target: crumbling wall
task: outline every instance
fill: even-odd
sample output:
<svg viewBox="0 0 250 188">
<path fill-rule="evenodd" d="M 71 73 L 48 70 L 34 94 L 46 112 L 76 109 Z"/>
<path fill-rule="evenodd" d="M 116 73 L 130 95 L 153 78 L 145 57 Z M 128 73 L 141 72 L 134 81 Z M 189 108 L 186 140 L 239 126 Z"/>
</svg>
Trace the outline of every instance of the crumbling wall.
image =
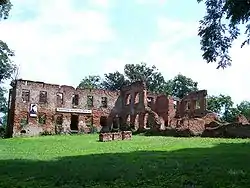
<svg viewBox="0 0 250 188">
<path fill-rule="evenodd" d="M 242 125 L 246 125 L 250 124 L 248 120 L 244 115 L 241 114 L 236 117 L 236 122 L 242 124 Z"/>
<path fill-rule="evenodd" d="M 120 96 L 122 103 L 119 108 L 114 108 L 117 110 L 112 110 L 110 117 L 114 118 L 115 116 L 119 116 L 122 120 L 121 124 L 124 123 L 128 125 L 133 129 L 138 131 L 150 129 L 154 129 L 158 130 L 165 129 L 165 125 L 167 125 L 169 121 L 169 117 L 174 117 L 175 113 L 174 104 L 172 98 L 164 95 L 158 95 L 150 93 L 146 90 L 146 86 L 144 82 L 140 81 L 130 84 L 132 85 L 122 87 L 120 92 Z"/>
<path fill-rule="evenodd" d="M 169 112 L 169 100 L 167 96 L 165 95 L 159 95 L 161 96 L 157 96 L 154 108 L 152 110 L 156 112 L 158 115 L 158 116 L 162 117 L 165 122 L 168 122 Z"/>
<path fill-rule="evenodd" d="M 71 113 L 69 112 L 56 112 L 57 108 L 75 109 L 92 110 L 92 113 L 77 113 L 79 116 L 79 124 L 84 125 L 86 124 L 85 120 L 92 119 L 92 121 L 87 123 L 94 125 L 100 130 L 100 117 L 109 115 L 111 110 L 114 106 L 119 94 L 118 92 L 114 92 L 103 90 L 75 89 L 74 87 L 63 85 L 62 86 L 53 84 L 49 84 L 41 82 L 30 81 L 22 80 L 16 80 L 15 93 L 16 91 L 15 99 L 13 102 L 12 111 L 14 108 L 14 114 L 13 121 L 9 122 L 10 126 L 8 127 L 12 127 L 14 136 L 19 135 L 24 133 L 27 135 L 36 135 L 45 132 L 56 133 L 56 120 L 57 116 L 63 115 L 63 122 L 61 126 L 62 129 L 67 132 L 70 131 Z M 37 112 L 35 117 L 31 117 L 29 111 L 32 104 L 35 104 L 37 108 Z M 92 105 L 88 103 L 88 99 L 89 95 L 93 97 L 93 101 Z M 41 116 L 45 117 L 45 121 L 39 122 Z M 106 98 L 106 107 L 104 104 L 105 100 Z M 41 91 L 43 94 L 41 97 Z M 25 91 L 27 92 L 25 95 Z"/>
<path fill-rule="evenodd" d="M 118 115 L 122 118 L 123 123 L 134 126 L 133 128 L 136 129 L 144 129 L 145 125 L 144 123 L 145 113 L 145 106 L 147 106 L 147 95 L 146 87 L 144 82 L 139 82 L 139 81 L 127 86 L 122 87 L 120 92 L 122 103 L 121 108 Z"/>
<path fill-rule="evenodd" d="M 179 117 L 183 117 L 187 115 L 190 117 L 204 117 L 202 116 L 206 115 L 206 101 L 207 91 L 205 90 L 198 90 L 200 91 L 195 91 L 191 92 L 182 99 L 181 100 L 178 107 L 177 112 L 177 113 Z"/>
</svg>

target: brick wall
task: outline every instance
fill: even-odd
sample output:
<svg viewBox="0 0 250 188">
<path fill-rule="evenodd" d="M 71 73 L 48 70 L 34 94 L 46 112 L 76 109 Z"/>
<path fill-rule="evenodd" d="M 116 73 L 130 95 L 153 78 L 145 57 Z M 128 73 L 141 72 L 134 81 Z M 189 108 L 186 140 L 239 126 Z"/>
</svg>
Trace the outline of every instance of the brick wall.
<svg viewBox="0 0 250 188">
<path fill-rule="evenodd" d="M 101 129 L 100 122 L 101 117 L 106 117 L 108 126 L 111 126 L 115 117 L 119 117 L 120 124 L 127 123 L 134 125 L 136 129 L 143 129 L 147 128 L 147 124 L 149 113 L 154 116 L 154 120 L 164 126 L 169 126 L 172 121 L 177 117 L 182 117 L 186 114 L 193 116 L 201 116 L 205 113 L 206 105 L 206 91 L 203 90 L 191 93 L 179 101 L 176 106 L 174 97 L 169 96 L 152 94 L 147 92 L 145 83 L 141 82 L 136 82 L 128 86 L 124 86 L 120 92 L 114 92 L 98 89 L 93 90 L 87 89 L 76 89 L 71 86 L 51 84 L 40 82 L 21 80 L 17 80 L 13 88 L 10 97 L 11 101 L 9 112 L 7 133 L 9 136 L 14 135 L 18 135 L 23 131 L 27 135 L 36 135 L 46 131 L 52 133 L 56 133 L 58 128 L 55 125 L 62 116 L 61 129 L 65 131 L 71 131 L 73 127 L 70 127 L 71 121 L 71 115 L 78 115 L 78 128 L 83 128 L 91 124 L 98 129 Z M 55 110 L 59 107 L 61 108 L 74 109 L 91 110 L 93 113 L 72 113 L 58 112 Z M 31 104 L 37 104 L 37 117 L 31 117 L 29 112 Z M 24 91 L 29 92 L 29 96 L 24 95 Z M 191 109 L 186 109 L 188 102 Z M 93 100 L 92 106 L 87 102 Z M 197 103 L 199 103 L 199 108 L 196 108 Z M 26 101 L 22 100 L 25 98 L 29 99 Z M 45 96 L 46 101 L 42 100 Z M 74 101 L 76 104 L 71 103 Z M 106 106 L 103 106 L 106 102 Z M 93 97 L 92 99 L 88 97 Z"/>
<path fill-rule="evenodd" d="M 99 128 L 99 121 L 101 116 L 108 116 L 115 105 L 119 96 L 119 92 L 114 92 L 103 90 L 76 89 L 73 87 L 64 85 L 60 86 L 61 85 L 50 84 L 39 82 L 30 81 L 22 80 L 17 80 L 16 85 L 13 89 L 17 95 L 14 96 L 15 100 L 12 100 L 12 105 L 11 110 L 14 111 L 14 116 L 12 120 L 10 119 L 8 125 L 10 129 L 13 127 L 13 134 L 18 135 L 25 128 L 26 133 L 30 135 L 38 134 L 38 132 L 46 131 L 55 132 L 55 118 L 57 114 L 63 114 L 64 125 L 69 127 L 71 115 L 70 113 L 60 113 L 56 112 L 56 108 L 60 107 L 72 109 L 72 108 L 92 110 L 92 114 L 79 114 L 79 121 L 84 120 L 83 116 L 92 116 L 93 120 L 93 125 Z M 37 104 L 37 113 L 38 117 L 30 117 L 29 112 L 31 104 Z M 47 102 L 43 103 L 39 100 L 40 96 L 40 92 L 47 92 Z M 29 91 L 29 101 L 23 101 L 23 91 Z M 72 99 L 74 95 L 78 95 L 78 105 L 72 105 Z M 87 101 L 88 96 L 93 96 L 93 106 L 88 106 Z M 39 122 L 39 115 L 45 115 L 46 119 L 45 124 Z M 58 103 L 57 94 L 63 97 L 62 104 Z M 106 97 L 107 103 L 107 107 L 102 107 L 103 102 L 105 100 L 101 97 Z M 29 124 L 22 126 L 26 120 Z"/>
</svg>

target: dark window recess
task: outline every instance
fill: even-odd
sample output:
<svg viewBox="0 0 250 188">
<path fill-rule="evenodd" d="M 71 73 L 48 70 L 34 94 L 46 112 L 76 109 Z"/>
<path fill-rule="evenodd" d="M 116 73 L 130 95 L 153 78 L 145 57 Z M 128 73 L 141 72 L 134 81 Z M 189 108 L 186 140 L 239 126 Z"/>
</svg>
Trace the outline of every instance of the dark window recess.
<svg viewBox="0 0 250 188">
<path fill-rule="evenodd" d="M 62 125 L 63 123 L 63 115 L 58 115 L 56 118 L 56 124 L 58 125 Z"/>
<path fill-rule="evenodd" d="M 88 107 L 93 107 L 93 96 L 87 96 L 87 103 Z"/>
<path fill-rule="evenodd" d="M 78 105 L 79 103 L 79 95 L 78 94 L 74 94 L 72 100 L 72 104 L 74 105 Z"/>
<path fill-rule="evenodd" d="M 29 102 L 30 96 L 30 91 L 28 90 L 22 90 L 22 101 L 25 102 Z"/>
<path fill-rule="evenodd" d="M 58 105 L 63 104 L 63 93 L 57 93 L 57 103 Z"/>
<path fill-rule="evenodd" d="M 42 114 L 41 115 L 40 114 L 38 118 L 39 124 L 46 124 L 46 114 Z"/>
<path fill-rule="evenodd" d="M 101 101 L 102 105 L 103 108 L 107 108 L 107 97 L 102 97 Z"/>
<path fill-rule="evenodd" d="M 107 117 L 105 116 L 101 116 L 100 119 L 100 125 L 103 126 L 107 126 Z"/>
<path fill-rule="evenodd" d="M 39 102 L 42 103 L 46 103 L 47 101 L 47 92 L 45 91 L 40 91 Z"/>
<path fill-rule="evenodd" d="M 190 102 L 187 102 L 186 105 L 186 110 L 190 110 L 191 109 L 191 105 Z"/>
</svg>

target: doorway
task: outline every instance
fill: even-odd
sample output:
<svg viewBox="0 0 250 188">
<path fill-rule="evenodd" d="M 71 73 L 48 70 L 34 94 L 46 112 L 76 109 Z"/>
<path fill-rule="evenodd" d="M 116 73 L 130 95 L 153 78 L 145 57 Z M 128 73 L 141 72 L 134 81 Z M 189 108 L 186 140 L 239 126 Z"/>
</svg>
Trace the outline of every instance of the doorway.
<svg viewBox="0 0 250 188">
<path fill-rule="evenodd" d="M 70 128 L 72 130 L 78 130 L 78 123 L 79 119 L 78 121 L 78 115 L 73 115 L 72 113 L 71 117 L 71 121 Z"/>
</svg>

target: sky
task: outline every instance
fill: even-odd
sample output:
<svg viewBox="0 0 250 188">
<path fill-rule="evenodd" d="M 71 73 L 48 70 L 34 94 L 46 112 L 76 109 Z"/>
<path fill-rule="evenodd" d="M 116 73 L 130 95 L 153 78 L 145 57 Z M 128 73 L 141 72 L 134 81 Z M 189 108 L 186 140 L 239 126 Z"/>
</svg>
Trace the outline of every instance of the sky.
<svg viewBox="0 0 250 188">
<path fill-rule="evenodd" d="M 13 60 L 19 67 L 19 78 L 58 84 L 77 86 L 84 77 L 90 75 L 98 75 L 102 76 L 106 73 L 117 71 L 123 72 L 124 64 L 146 62 L 149 66 L 155 65 L 167 80 L 172 78 L 180 73 L 198 82 L 199 89 L 207 89 L 209 95 L 216 95 L 221 94 L 230 95 L 236 104 L 243 100 L 250 100 L 250 87 L 248 87 L 248 74 L 250 70 L 250 57 L 249 52 L 250 46 L 239 48 L 243 38 L 241 38 L 234 43 L 230 53 L 233 61 L 232 66 L 226 69 L 216 69 L 217 63 L 207 64 L 202 58 L 202 54 L 198 32 L 199 21 L 205 14 L 205 6 L 194 1 L 180 0 L 176 1 L 172 0 L 59 0 L 11 0 L 13 5 L 9 19 L 0 22 L 0 32 L 1 40 L 5 41 L 15 53 Z"/>
</svg>

